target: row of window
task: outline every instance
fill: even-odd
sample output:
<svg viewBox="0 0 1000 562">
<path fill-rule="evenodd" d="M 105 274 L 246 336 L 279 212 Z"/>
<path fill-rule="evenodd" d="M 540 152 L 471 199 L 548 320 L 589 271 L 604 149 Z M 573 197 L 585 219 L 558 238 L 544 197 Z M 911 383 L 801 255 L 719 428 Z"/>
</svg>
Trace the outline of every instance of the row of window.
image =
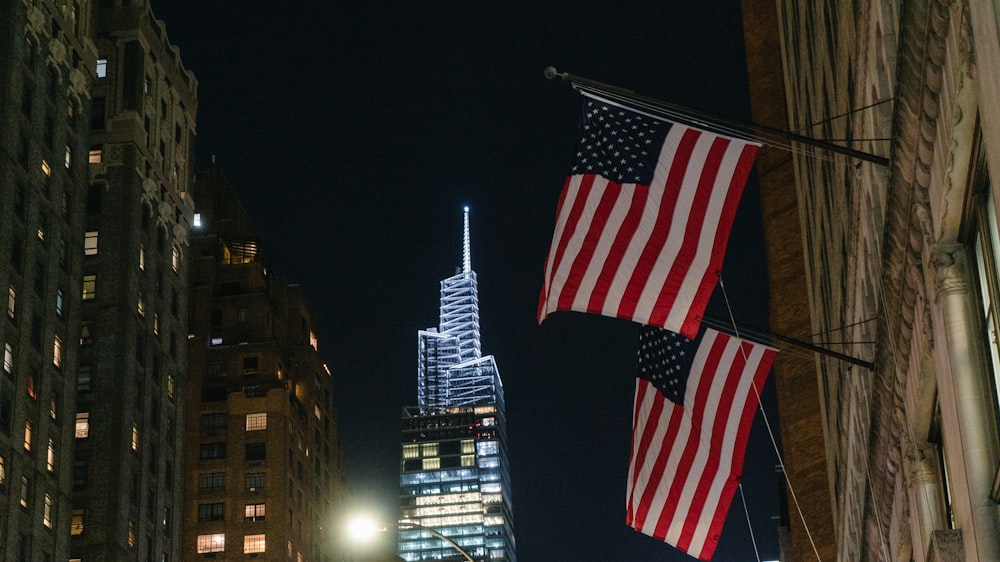
<svg viewBox="0 0 1000 562">
<path fill-rule="evenodd" d="M 214 460 L 226 458 L 226 443 L 224 442 L 201 444 L 199 448 L 199 460 Z M 264 442 L 245 443 L 245 460 L 250 462 L 266 460 L 266 446 Z"/>
<path fill-rule="evenodd" d="M 219 492 L 225 490 L 225 472 L 212 472 L 199 474 L 199 491 L 206 492 Z M 265 472 L 252 472 L 245 474 L 244 480 L 244 489 L 246 492 L 257 493 L 263 492 L 265 487 Z"/>
<path fill-rule="evenodd" d="M 198 518 L 199 522 L 219 521 L 225 520 L 225 504 L 222 502 L 199 504 L 198 511 Z M 266 514 L 266 503 L 249 503 L 244 505 L 244 520 L 252 522 L 264 521 Z"/>
<path fill-rule="evenodd" d="M 226 539 L 225 533 L 216 533 L 214 534 L 199 535 L 197 538 L 197 553 L 202 554 L 220 552 L 224 552 Z M 252 535 L 244 535 L 243 554 L 262 553 L 266 552 L 266 541 L 265 534 L 256 534 Z"/>
<path fill-rule="evenodd" d="M 201 419 L 201 430 L 205 432 L 210 432 L 224 430 L 228 427 L 228 414 L 220 412 L 210 413 L 202 414 Z M 254 413 L 246 414 L 245 419 L 245 431 L 253 431 L 266 430 L 267 426 L 267 412 Z"/>
</svg>

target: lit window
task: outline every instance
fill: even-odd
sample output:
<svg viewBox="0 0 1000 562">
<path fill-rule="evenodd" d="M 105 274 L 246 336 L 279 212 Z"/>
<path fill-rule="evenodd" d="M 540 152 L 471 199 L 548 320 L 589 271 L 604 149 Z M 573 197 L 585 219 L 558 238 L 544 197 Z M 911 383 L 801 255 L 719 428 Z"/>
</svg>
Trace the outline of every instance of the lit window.
<svg viewBox="0 0 1000 562">
<path fill-rule="evenodd" d="M 466 467 L 470 467 L 475 466 L 475 455 L 461 455 L 461 466 Z"/>
<path fill-rule="evenodd" d="M 82 287 L 82 300 L 91 300 L 96 298 L 96 274 L 89 275 L 84 275 Z"/>
<path fill-rule="evenodd" d="M 4 456 L 0 455 L 0 489 L 4 488 L 6 481 L 6 477 L 5 458 Z"/>
<path fill-rule="evenodd" d="M 181 254 L 180 250 L 177 246 L 173 246 L 172 251 L 172 268 L 174 272 L 178 272 L 179 270 L 181 259 Z"/>
<path fill-rule="evenodd" d="M 58 316 L 63 316 L 64 296 L 62 289 L 57 289 L 56 294 L 56 300 L 55 311 Z"/>
<path fill-rule="evenodd" d="M 51 174 L 51 168 L 47 162 L 44 158 L 41 162 L 41 169 L 44 175 L 46 176 L 50 176 Z"/>
<path fill-rule="evenodd" d="M 53 344 L 53 365 L 58 368 L 60 368 L 62 364 L 62 342 L 60 337 L 54 335 Z"/>
<path fill-rule="evenodd" d="M 426 443 L 421 445 L 422 455 L 423 457 L 438 456 L 438 443 Z"/>
<path fill-rule="evenodd" d="M 145 270 L 145 254 L 144 247 L 141 243 L 139 246 L 138 259 L 138 266 L 140 270 Z"/>
<path fill-rule="evenodd" d="M 154 335 L 159 335 L 159 329 L 158 314 L 154 312 L 153 317 L 153 331 Z"/>
<path fill-rule="evenodd" d="M 214 346 L 222 345 L 223 343 L 223 338 L 221 337 L 212 337 L 211 340 L 211 345 Z"/>
<path fill-rule="evenodd" d="M 85 234 L 84 247 L 85 251 L 85 255 L 96 255 L 98 252 L 98 231 L 87 231 Z"/>
<path fill-rule="evenodd" d="M 56 459 L 54 439 L 49 439 L 48 442 L 47 454 L 46 467 L 49 472 L 54 472 Z"/>
<path fill-rule="evenodd" d="M 136 307 L 137 313 L 141 316 L 145 316 L 145 305 L 143 292 L 139 291 L 137 301 L 137 309 Z"/>
<path fill-rule="evenodd" d="M 265 503 L 257 503 L 255 504 L 245 504 L 245 521 L 265 521 Z"/>
<path fill-rule="evenodd" d="M 5 372 L 9 375 L 11 375 L 13 370 L 13 352 L 12 347 L 10 343 L 5 343 L 4 355 L 3 368 Z"/>
<path fill-rule="evenodd" d="M 261 413 L 252 413 L 246 415 L 246 431 L 265 430 L 267 425 L 267 415 L 265 411 Z"/>
<path fill-rule="evenodd" d="M 74 508 L 71 513 L 71 536 L 79 536 L 83 534 L 84 528 L 84 508 Z"/>
<path fill-rule="evenodd" d="M 88 157 L 88 164 L 99 164 L 102 162 L 103 154 L 102 148 L 98 147 L 94 148 L 93 147 L 89 150 Z"/>
<path fill-rule="evenodd" d="M 28 476 L 22 476 L 21 479 L 20 502 L 20 506 L 25 509 L 27 509 L 29 505 L 30 501 L 30 482 Z"/>
<path fill-rule="evenodd" d="M 107 66 L 108 62 L 107 58 L 98 58 L 96 65 L 96 78 L 105 78 L 107 75 Z"/>
<path fill-rule="evenodd" d="M 14 287 L 10 287 L 8 295 L 8 315 L 11 319 L 15 318 L 16 308 L 16 291 Z"/>
<path fill-rule="evenodd" d="M 130 548 L 135 548 L 135 525 L 134 521 L 130 519 L 128 522 L 127 537 L 127 543 Z"/>
<path fill-rule="evenodd" d="M 322 419 L 322 411 L 319 405 L 317 404 L 315 405 L 314 406 L 314 415 L 318 421 Z"/>
<path fill-rule="evenodd" d="M 475 453 L 475 445 L 473 439 L 466 439 L 461 441 L 461 453 L 466 454 L 470 454 Z"/>
<path fill-rule="evenodd" d="M 68 169 L 71 167 L 72 157 L 72 153 L 71 148 L 68 144 L 65 148 L 64 166 Z"/>
<path fill-rule="evenodd" d="M 193 227 L 198 228 L 202 226 L 201 214 L 199 213 L 194 213 L 193 218 Z"/>
<path fill-rule="evenodd" d="M 89 435 L 89 412 L 77 412 L 75 426 L 75 438 L 87 438 Z"/>
<path fill-rule="evenodd" d="M 32 424 L 30 420 L 25 420 L 24 430 L 24 434 L 23 447 L 25 451 L 30 451 L 32 447 Z"/>
<path fill-rule="evenodd" d="M 261 553 L 265 552 L 265 534 L 259 534 L 255 535 L 244 535 L 244 554 L 253 553 Z"/>
<path fill-rule="evenodd" d="M 310 346 L 315 350 L 319 349 L 318 348 L 318 340 L 314 332 L 310 331 L 309 334 L 309 340 Z"/>
<path fill-rule="evenodd" d="M 132 428 L 131 437 L 131 451 L 137 451 L 139 447 L 139 430 L 137 424 L 133 424 Z"/>
<path fill-rule="evenodd" d="M 415 444 L 403 444 L 403 451 L 402 455 L 404 459 L 408 459 L 419 458 L 419 445 Z"/>
<path fill-rule="evenodd" d="M 37 399 L 37 391 L 34 371 L 30 370 L 27 375 L 26 385 L 27 389 L 27 393 L 29 397 L 33 400 Z"/>
<path fill-rule="evenodd" d="M 440 458 L 435 457 L 431 458 L 424 458 L 422 461 L 422 470 L 435 470 L 440 468 Z"/>
<path fill-rule="evenodd" d="M 173 375 L 167 375 L 167 392 L 168 398 L 173 399 L 175 392 L 175 380 Z"/>
<path fill-rule="evenodd" d="M 43 515 L 42 522 L 45 527 L 51 529 L 52 527 L 52 515 L 53 499 L 49 494 L 45 494 L 44 498 Z"/>
<path fill-rule="evenodd" d="M 198 535 L 197 540 L 197 553 L 223 552 L 225 549 L 225 533 L 215 533 L 217 534 Z"/>
</svg>

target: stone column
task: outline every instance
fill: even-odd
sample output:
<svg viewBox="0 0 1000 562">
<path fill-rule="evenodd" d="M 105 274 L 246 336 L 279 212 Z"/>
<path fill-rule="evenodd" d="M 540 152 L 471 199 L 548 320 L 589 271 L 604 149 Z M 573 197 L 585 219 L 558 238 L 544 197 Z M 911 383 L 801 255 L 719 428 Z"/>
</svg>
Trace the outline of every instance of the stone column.
<svg viewBox="0 0 1000 562">
<path fill-rule="evenodd" d="M 1000 560 L 1000 528 L 996 508 L 989 496 L 997 465 L 997 448 L 985 357 L 975 312 L 976 306 L 975 297 L 969 290 L 969 273 L 965 247 L 958 244 L 936 244 L 932 250 L 936 272 L 937 318 L 942 322 L 938 332 L 944 332 L 947 351 L 947 364 L 939 364 L 937 379 L 942 417 L 942 431 L 948 470 L 953 482 L 953 505 L 957 525 L 961 527 L 966 561 Z"/>
<path fill-rule="evenodd" d="M 945 528 L 944 521 L 945 509 L 942 500 L 942 490 L 937 468 L 937 453 L 931 446 L 914 452 L 915 457 L 908 455 L 908 491 L 910 506 L 911 539 L 914 543 L 913 558 L 915 562 L 925 562 L 933 531 Z"/>
</svg>

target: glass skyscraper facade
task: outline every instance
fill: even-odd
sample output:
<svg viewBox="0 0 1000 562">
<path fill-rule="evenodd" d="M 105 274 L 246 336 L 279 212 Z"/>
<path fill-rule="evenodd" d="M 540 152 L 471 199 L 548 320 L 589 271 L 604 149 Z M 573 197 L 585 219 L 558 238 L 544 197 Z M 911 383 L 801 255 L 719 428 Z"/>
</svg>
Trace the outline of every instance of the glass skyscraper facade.
<svg viewBox="0 0 1000 562">
<path fill-rule="evenodd" d="M 503 389 L 494 356 L 481 354 L 476 273 L 471 269 L 469 211 L 464 212 L 463 265 L 457 274 L 442 281 L 439 326 L 418 331 L 418 405 L 404 409 L 402 424 L 401 470 L 401 521 L 418 527 L 400 526 L 398 554 L 407 561 L 438 560 L 465 560 L 452 545 L 417 527 L 430 528 L 453 541 L 477 561 L 497 561 L 516 562 L 512 513 Z"/>
</svg>

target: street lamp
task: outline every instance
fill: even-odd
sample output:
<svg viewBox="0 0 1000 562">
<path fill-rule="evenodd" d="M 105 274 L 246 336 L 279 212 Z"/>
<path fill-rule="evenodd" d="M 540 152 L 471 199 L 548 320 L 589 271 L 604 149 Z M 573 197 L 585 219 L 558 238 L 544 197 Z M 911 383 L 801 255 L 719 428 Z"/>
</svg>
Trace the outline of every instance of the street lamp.
<svg viewBox="0 0 1000 562">
<path fill-rule="evenodd" d="M 378 533 L 386 532 L 386 528 L 378 525 L 374 519 L 363 516 L 354 516 L 347 521 L 347 534 L 357 542 L 369 542 L 375 538 Z M 456 550 L 469 562 L 476 562 L 471 555 L 467 552 L 453 540 L 443 535 L 434 529 L 422 525 L 413 521 L 404 519 L 398 521 L 396 525 L 399 530 L 418 530 L 427 532 L 436 538 L 446 543 Z"/>
</svg>

